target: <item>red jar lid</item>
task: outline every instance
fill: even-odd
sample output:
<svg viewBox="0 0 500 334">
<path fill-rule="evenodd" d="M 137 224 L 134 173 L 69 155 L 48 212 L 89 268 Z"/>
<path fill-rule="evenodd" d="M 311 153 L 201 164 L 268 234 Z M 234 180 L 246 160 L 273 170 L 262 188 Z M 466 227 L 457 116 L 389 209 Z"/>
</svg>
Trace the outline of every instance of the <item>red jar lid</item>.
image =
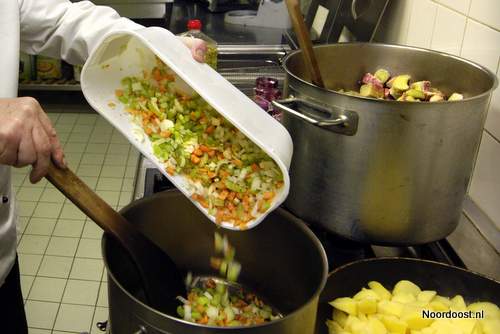
<svg viewBox="0 0 500 334">
<path fill-rule="evenodd" d="M 201 30 L 202 26 L 202 24 L 200 20 L 198 19 L 193 19 L 188 21 L 187 26 L 188 30 Z"/>
</svg>

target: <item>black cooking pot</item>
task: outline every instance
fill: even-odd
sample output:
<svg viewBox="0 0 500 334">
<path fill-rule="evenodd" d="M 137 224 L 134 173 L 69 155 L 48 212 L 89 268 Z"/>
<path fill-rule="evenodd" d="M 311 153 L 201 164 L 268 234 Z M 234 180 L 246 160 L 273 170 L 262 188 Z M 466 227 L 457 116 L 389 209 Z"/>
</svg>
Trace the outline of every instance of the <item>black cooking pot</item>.
<svg viewBox="0 0 500 334">
<path fill-rule="evenodd" d="M 312 334 L 314 330 L 319 295 L 325 285 L 327 274 L 327 262 L 325 253 L 319 241 L 304 223 L 282 209 L 278 209 L 268 216 L 266 220 L 253 229 L 243 232 L 239 231 L 221 230 L 219 232 L 226 234 L 236 249 L 236 257 L 243 267 L 239 282 L 262 297 L 284 315 L 282 319 L 256 326 L 223 328 L 199 325 L 184 321 L 171 314 L 164 314 L 145 304 L 143 293 L 140 288 L 140 281 L 132 264 L 119 244 L 106 234 L 103 238 L 103 255 L 108 274 L 110 325 L 113 334 L 145 333 L 149 334 L 234 333 L 257 334 Z M 168 253 L 181 270 L 202 276 L 215 274 L 209 264 L 209 258 L 214 253 L 213 236 L 218 227 L 208 220 L 184 195 L 177 191 L 166 191 L 132 203 L 120 212 L 133 224 Z"/>
<path fill-rule="evenodd" d="M 328 329 L 325 321 L 332 318 L 333 308 L 327 303 L 339 297 L 352 297 L 371 281 L 377 281 L 386 287 L 393 287 L 399 280 L 410 280 L 424 290 L 435 290 L 439 295 L 453 297 L 458 294 L 462 295 L 466 303 L 470 303 L 478 301 L 488 301 L 500 305 L 500 283 L 494 280 L 473 272 L 456 267 L 432 261 L 407 258 L 376 258 L 353 262 L 338 268 L 330 273 L 325 288 L 320 297 L 318 312 L 318 319 L 316 327 L 316 334 L 328 334 Z"/>
</svg>

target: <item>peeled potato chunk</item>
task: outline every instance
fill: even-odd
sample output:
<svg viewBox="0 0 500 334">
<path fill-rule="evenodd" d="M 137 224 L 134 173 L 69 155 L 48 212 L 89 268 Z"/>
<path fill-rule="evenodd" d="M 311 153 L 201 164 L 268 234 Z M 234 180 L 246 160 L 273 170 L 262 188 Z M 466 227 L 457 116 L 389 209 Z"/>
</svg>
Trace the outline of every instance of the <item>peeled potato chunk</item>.
<svg viewBox="0 0 500 334">
<path fill-rule="evenodd" d="M 397 283 L 391 291 L 378 282 L 370 281 L 367 288 L 363 288 L 351 298 L 347 297 L 338 298 L 329 303 L 334 307 L 333 319 L 327 321 L 329 334 L 500 334 L 500 310 L 498 306 L 490 302 L 478 301 L 468 305 L 462 296 L 458 295 L 451 297 L 439 296 L 435 290 L 423 290 L 411 281 L 403 280 Z M 459 316 L 452 316 L 452 314 L 462 314 Z"/>
</svg>

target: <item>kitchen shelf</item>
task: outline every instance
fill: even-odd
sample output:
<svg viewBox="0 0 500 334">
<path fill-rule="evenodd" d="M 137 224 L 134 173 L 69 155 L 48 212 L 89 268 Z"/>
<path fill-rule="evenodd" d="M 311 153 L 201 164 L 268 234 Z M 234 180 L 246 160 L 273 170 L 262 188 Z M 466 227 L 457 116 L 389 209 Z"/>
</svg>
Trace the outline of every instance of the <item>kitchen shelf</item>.
<svg viewBox="0 0 500 334">
<path fill-rule="evenodd" d="M 19 90 L 26 91 L 30 90 L 33 91 L 81 91 L 81 87 L 79 83 L 73 80 L 71 81 L 66 81 L 61 80 L 57 81 L 47 81 L 21 82 L 19 85 Z"/>
</svg>

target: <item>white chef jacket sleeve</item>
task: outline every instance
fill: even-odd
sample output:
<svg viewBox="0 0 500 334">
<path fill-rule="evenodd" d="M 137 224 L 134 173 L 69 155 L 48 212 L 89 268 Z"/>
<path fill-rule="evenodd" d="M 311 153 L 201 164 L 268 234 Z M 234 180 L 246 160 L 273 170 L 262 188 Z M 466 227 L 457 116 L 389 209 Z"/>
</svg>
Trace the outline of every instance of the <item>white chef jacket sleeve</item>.
<svg viewBox="0 0 500 334">
<path fill-rule="evenodd" d="M 93 49 L 105 34 L 114 30 L 135 30 L 143 27 L 126 18 L 120 17 L 114 9 L 104 6 L 97 6 L 88 1 L 72 3 L 68 0 L 18 0 L 20 11 L 21 50 L 29 54 L 40 54 L 52 57 L 61 58 L 72 64 L 83 64 Z"/>
</svg>

